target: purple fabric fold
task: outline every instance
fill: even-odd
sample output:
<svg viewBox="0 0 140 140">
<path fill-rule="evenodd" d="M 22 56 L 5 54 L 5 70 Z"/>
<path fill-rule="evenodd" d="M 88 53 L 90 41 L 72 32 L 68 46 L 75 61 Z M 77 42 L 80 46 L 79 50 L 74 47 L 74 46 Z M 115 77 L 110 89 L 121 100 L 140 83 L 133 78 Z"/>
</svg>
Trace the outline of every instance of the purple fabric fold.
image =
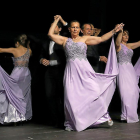
<svg viewBox="0 0 140 140">
<path fill-rule="evenodd" d="M 12 75 L 8 75 L 0 65 L 0 108 L 3 110 L 0 110 L 0 114 L 1 123 L 3 123 L 4 119 L 4 117 L 7 113 L 8 105 L 9 103 L 13 105 L 13 106 L 17 111 L 19 114 L 19 116 L 22 115 L 26 117 L 26 119 L 27 119 L 31 118 L 32 114 L 31 100 L 30 89 L 31 78 L 30 73 L 28 69 L 29 68 L 14 68 L 14 69 L 11 74 Z"/>
<path fill-rule="evenodd" d="M 0 76 L 2 83 L 1 83 L 8 99 L 11 104 L 22 114 L 25 115 L 26 111 L 26 104 L 23 99 L 24 99 L 24 97 L 22 93 L 22 91 L 19 87 L 16 81 L 5 72 L 1 66 L 0 69 L 1 76 Z"/>
</svg>

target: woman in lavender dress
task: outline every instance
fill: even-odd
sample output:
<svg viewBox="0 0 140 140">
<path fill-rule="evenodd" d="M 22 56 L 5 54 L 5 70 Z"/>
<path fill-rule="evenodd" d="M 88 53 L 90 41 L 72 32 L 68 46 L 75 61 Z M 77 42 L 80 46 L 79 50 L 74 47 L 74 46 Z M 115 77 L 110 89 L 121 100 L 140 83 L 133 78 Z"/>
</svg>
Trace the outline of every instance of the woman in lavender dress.
<svg viewBox="0 0 140 140">
<path fill-rule="evenodd" d="M 131 62 L 131 59 L 133 55 L 133 49 L 135 49 L 139 47 L 140 45 L 140 41 L 133 43 L 127 43 L 129 38 L 129 34 L 127 30 L 121 30 L 118 35 L 116 39 L 116 43 L 115 43 L 117 54 L 119 70 L 119 74 L 117 77 L 117 83 L 120 94 L 122 107 L 121 108 L 121 119 L 122 121 L 126 121 L 128 123 L 134 123 L 139 121 L 137 112 L 139 95 L 139 91 L 137 75 L 136 71 L 138 71 L 138 66 L 140 70 L 140 68 L 139 63 L 140 65 L 140 61 L 137 62 L 137 66 L 135 66 L 137 70 L 135 70 Z"/>
<path fill-rule="evenodd" d="M 112 37 L 114 33 L 120 30 L 121 24 L 119 25 L 113 30 L 107 33 L 101 37 L 89 36 L 79 36 L 80 28 L 80 23 L 77 21 L 72 21 L 70 24 L 69 30 L 71 34 L 71 38 L 66 37 L 54 34 L 54 30 L 58 22 L 62 16 L 56 15 L 53 24 L 52 24 L 48 33 L 49 37 L 57 43 L 64 46 L 65 51 L 67 58 L 67 62 L 65 70 L 64 79 L 64 89 L 65 95 L 64 99 L 65 119 L 65 130 L 70 131 L 72 130 L 81 131 L 93 126 L 107 121 L 110 126 L 114 124 L 107 112 L 109 104 L 113 95 L 115 88 L 115 80 L 118 73 L 117 68 L 117 60 L 115 56 L 115 50 L 113 46 L 109 52 L 111 57 L 108 57 L 108 62 L 107 67 L 105 71 L 106 74 L 101 74 L 97 73 L 93 70 L 86 57 L 87 45 L 95 45 L 107 40 Z"/>
<path fill-rule="evenodd" d="M 0 48 L 0 53 L 12 53 L 14 57 L 13 56 L 14 68 L 11 74 L 12 75 L 8 75 L 0 65 L 0 123 L 2 124 L 14 122 L 14 123 L 17 122 L 26 120 L 31 119 L 32 115 L 31 96 L 31 92 L 30 88 L 31 82 L 31 77 L 30 72 L 28 68 L 28 64 L 31 53 L 31 50 L 28 46 L 27 48 L 28 44 L 29 46 L 27 36 L 23 34 L 16 38 L 15 47 L 17 48 Z"/>
</svg>

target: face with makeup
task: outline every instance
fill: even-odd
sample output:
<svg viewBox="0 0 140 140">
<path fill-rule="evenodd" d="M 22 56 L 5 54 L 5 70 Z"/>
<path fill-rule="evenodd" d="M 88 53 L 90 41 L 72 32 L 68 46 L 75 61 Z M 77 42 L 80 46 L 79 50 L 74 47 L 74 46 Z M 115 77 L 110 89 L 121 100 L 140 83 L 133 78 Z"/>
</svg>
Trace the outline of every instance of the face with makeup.
<svg viewBox="0 0 140 140">
<path fill-rule="evenodd" d="M 69 29 L 70 34 L 71 32 L 71 36 L 77 37 L 77 35 L 78 37 L 81 29 L 80 27 L 80 23 L 76 21 L 72 22 L 71 22 Z"/>
<path fill-rule="evenodd" d="M 123 31 L 122 40 L 123 42 L 127 43 L 128 39 L 129 39 L 129 35 L 128 31 Z"/>
</svg>

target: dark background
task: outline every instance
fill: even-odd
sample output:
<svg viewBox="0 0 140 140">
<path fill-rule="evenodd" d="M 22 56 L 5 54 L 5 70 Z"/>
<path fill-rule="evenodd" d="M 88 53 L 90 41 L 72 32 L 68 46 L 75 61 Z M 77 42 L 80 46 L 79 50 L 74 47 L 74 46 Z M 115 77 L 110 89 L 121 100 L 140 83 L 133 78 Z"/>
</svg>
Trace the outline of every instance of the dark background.
<svg viewBox="0 0 140 140">
<path fill-rule="evenodd" d="M 42 112 L 44 112 L 44 120 L 47 115 L 47 110 L 45 104 L 44 85 L 44 69 L 39 63 L 38 57 L 40 52 L 41 46 L 40 40 L 45 40 L 47 36 L 47 33 L 54 16 L 57 15 L 61 15 L 63 19 L 69 23 L 72 20 L 78 20 L 82 24 L 86 22 L 90 22 L 96 27 L 102 29 L 101 35 L 113 29 L 115 25 L 122 22 L 125 24 L 124 29 L 128 30 L 130 34 L 129 42 L 134 42 L 139 41 L 140 37 L 139 32 L 140 34 L 140 30 L 139 25 L 140 25 L 139 14 L 140 16 L 139 7 L 139 2 L 136 0 L 130 1 L 120 0 L 122 1 L 106 0 L 84 0 L 86 1 L 78 0 L 52 0 L 52 1 L 49 0 L 45 1 L 22 1 L 18 2 L 8 1 L 8 3 L 4 2 L 1 2 L 0 9 L 1 16 L 0 17 L 0 47 L 10 47 L 14 46 L 14 38 L 18 35 L 24 33 L 28 35 L 32 38 L 31 41 L 31 47 L 33 51 L 33 54 L 30 61 L 29 67 L 31 71 L 32 77 L 32 95 L 34 118 L 36 120 L 40 120 Z M 10 74 L 12 70 L 13 66 L 11 56 L 11 54 L 0 54 L 0 65 Z M 120 100 L 117 90 L 113 97 L 112 101 L 110 105 L 110 111 L 120 111 Z M 100 49 L 107 55 L 110 43 L 109 39 Z M 139 48 L 134 51 L 134 55 L 132 61 L 134 65 L 139 56 L 140 50 Z M 67 32 L 67 29 L 63 30 Z"/>
<path fill-rule="evenodd" d="M 139 34 L 140 30 L 139 26 L 140 22 L 139 17 L 139 4 L 137 0 L 129 1 L 121 0 L 123 1 L 103 0 L 88 0 L 84 1 L 78 0 L 54 0 L 52 1 L 48 0 L 43 2 L 42 1 L 32 2 L 30 1 L 26 2 L 26 1 L 18 3 L 11 1 L 7 3 L 3 1 L 0 8 L 1 17 L 0 15 L 0 39 L 1 47 L 11 47 L 14 39 L 16 36 L 22 33 L 26 33 L 28 35 L 32 35 L 39 39 L 45 39 L 47 35 L 48 30 L 52 21 L 53 21 L 53 16 L 57 14 L 61 15 L 65 21 L 69 22 L 75 19 L 80 21 L 81 25 L 85 22 L 91 22 L 96 27 L 102 29 L 101 35 L 113 29 L 115 25 L 122 22 L 125 24 L 125 28 L 130 32 L 130 37 L 129 42 L 135 42 L 139 40 Z"/>
</svg>

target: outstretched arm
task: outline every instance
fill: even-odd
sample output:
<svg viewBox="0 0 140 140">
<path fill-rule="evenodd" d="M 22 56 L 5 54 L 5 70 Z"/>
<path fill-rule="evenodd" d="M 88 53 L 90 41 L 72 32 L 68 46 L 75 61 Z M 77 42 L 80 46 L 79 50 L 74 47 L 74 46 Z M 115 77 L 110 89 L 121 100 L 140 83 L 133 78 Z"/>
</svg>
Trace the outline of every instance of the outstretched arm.
<svg viewBox="0 0 140 140">
<path fill-rule="evenodd" d="M 54 21 L 51 26 L 49 30 L 48 35 L 53 41 L 60 45 L 63 45 L 63 47 L 65 43 L 67 39 L 68 38 L 60 35 L 58 35 L 54 34 L 55 27 L 56 27 L 59 20 L 60 19 L 58 15 L 57 17 L 55 17 Z"/>
<path fill-rule="evenodd" d="M 127 44 L 129 48 L 134 49 L 138 48 L 139 46 L 140 48 L 140 41 L 133 43 L 129 43 Z"/>
<path fill-rule="evenodd" d="M 14 56 L 15 52 L 15 48 L 0 48 L 0 53 L 12 53 Z"/>
<path fill-rule="evenodd" d="M 117 32 L 121 30 L 122 26 L 124 26 L 124 24 L 120 23 L 122 24 L 118 24 L 114 29 L 100 37 L 91 36 L 87 36 L 86 39 L 86 41 L 85 41 L 87 45 L 95 45 L 105 41 L 109 39 Z"/>
</svg>

